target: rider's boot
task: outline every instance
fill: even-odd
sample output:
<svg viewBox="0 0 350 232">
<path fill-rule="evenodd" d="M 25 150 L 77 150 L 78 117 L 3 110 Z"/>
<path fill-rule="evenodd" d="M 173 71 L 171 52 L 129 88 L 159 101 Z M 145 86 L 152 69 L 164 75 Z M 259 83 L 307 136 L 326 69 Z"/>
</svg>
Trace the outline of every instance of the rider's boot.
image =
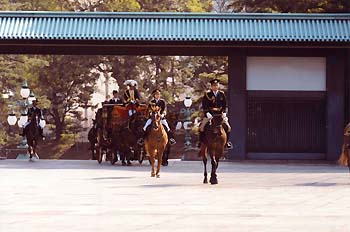
<svg viewBox="0 0 350 232">
<path fill-rule="evenodd" d="M 25 136 L 26 134 L 26 127 L 23 127 L 22 132 L 18 135 L 22 136 Z"/>
<path fill-rule="evenodd" d="M 43 140 L 45 140 L 45 136 L 43 134 L 43 130 L 40 126 L 39 128 L 39 133 Z"/>
<path fill-rule="evenodd" d="M 199 137 L 197 145 L 198 148 L 202 147 L 201 146 L 202 141 L 203 143 L 204 133 L 204 132 L 199 131 Z"/>
<path fill-rule="evenodd" d="M 145 145 L 144 144 L 145 139 L 147 135 L 147 128 L 146 131 L 142 130 L 142 133 L 141 138 L 138 139 L 137 143 L 141 146 Z"/>
<path fill-rule="evenodd" d="M 171 130 L 169 130 L 168 132 L 167 130 L 168 139 L 168 143 L 169 141 L 170 145 L 175 145 L 176 143 L 176 139 L 175 141 L 174 136 Z"/>
<path fill-rule="evenodd" d="M 233 149 L 233 145 L 232 144 L 230 140 L 229 142 L 230 132 L 226 132 L 226 137 L 227 135 L 226 141 L 226 145 L 225 145 L 227 149 Z"/>
</svg>

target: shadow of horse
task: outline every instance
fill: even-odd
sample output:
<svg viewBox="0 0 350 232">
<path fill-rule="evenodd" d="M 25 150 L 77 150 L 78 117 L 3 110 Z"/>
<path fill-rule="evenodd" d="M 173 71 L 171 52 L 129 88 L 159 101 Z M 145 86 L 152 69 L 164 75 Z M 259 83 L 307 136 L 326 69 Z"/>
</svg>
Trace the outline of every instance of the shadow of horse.
<svg viewBox="0 0 350 232">
<path fill-rule="evenodd" d="M 37 156 L 37 146 L 38 142 L 40 139 L 41 138 L 39 129 L 36 121 L 35 118 L 31 117 L 30 119 L 30 123 L 26 126 L 25 130 L 25 134 L 24 134 L 26 138 L 28 147 L 28 152 L 30 156 L 30 161 L 32 161 L 33 156 Z"/>
<path fill-rule="evenodd" d="M 148 135 L 145 140 L 145 148 L 146 152 L 149 156 L 149 160 L 151 164 L 151 177 L 155 177 L 155 175 L 158 179 L 160 176 L 160 169 L 162 161 L 163 154 L 166 147 L 168 141 L 168 137 L 166 132 L 161 122 L 160 123 L 161 117 L 158 106 L 154 106 L 156 107 L 152 107 L 151 118 L 152 122 L 149 128 L 150 131 L 149 131 Z M 156 159 L 158 160 L 157 165 L 157 170 L 155 174 L 155 167 L 154 169 Z"/>
<path fill-rule="evenodd" d="M 217 176 L 216 172 L 218 167 L 220 157 L 223 157 L 224 148 L 226 141 L 226 134 L 223 127 L 223 116 L 220 114 L 215 114 L 210 121 L 206 126 L 204 133 L 204 140 L 201 146 L 200 153 L 202 157 L 204 166 L 204 178 L 203 183 L 208 183 L 207 178 L 207 167 L 206 169 L 207 161 L 207 154 L 208 152 L 211 159 L 211 165 L 212 167 L 210 181 L 211 184 L 218 184 Z"/>
<path fill-rule="evenodd" d="M 348 123 L 345 128 L 344 131 L 344 139 L 342 147 L 342 152 L 340 157 L 338 161 L 339 164 L 343 166 L 348 166 L 350 173 L 350 155 L 349 151 L 350 147 L 350 123 Z"/>
</svg>

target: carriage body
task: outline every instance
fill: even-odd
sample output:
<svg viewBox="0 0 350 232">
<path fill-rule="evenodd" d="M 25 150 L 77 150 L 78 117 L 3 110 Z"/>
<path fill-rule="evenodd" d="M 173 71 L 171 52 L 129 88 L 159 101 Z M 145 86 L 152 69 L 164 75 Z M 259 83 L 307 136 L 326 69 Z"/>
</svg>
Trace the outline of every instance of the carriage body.
<svg viewBox="0 0 350 232">
<path fill-rule="evenodd" d="M 106 156 L 106 160 L 109 160 L 113 165 L 118 159 L 117 154 L 127 153 L 122 151 L 124 150 L 129 149 L 131 144 L 125 145 L 124 136 L 124 131 L 128 129 L 130 125 L 130 118 L 129 113 L 131 109 L 140 117 L 146 117 L 147 111 L 147 105 L 134 105 L 130 104 L 126 105 L 120 104 L 104 104 L 101 110 L 99 119 L 96 114 L 96 120 L 101 122 L 97 128 L 96 137 L 97 144 L 96 145 L 96 157 L 99 163 L 101 163 L 103 158 L 104 153 Z"/>
</svg>

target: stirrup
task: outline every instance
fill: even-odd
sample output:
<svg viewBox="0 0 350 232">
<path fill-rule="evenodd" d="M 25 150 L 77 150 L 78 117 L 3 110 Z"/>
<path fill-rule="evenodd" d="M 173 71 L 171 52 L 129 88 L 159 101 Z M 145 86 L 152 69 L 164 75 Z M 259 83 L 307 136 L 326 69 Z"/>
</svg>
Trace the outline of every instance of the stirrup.
<svg viewBox="0 0 350 232">
<path fill-rule="evenodd" d="M 141 146 L 145 145 L 144 144 L 144 140 L 145 139 L 141 138 L 137 141 L 137 145 L 138 144 Z"/>
<path fill-rule="evenodd" d="M 226 148 L 229 149 L 233 149 L 233 146 L 231 142 L 229 140 L 226 144 Z"/>
<path fill-rule="evenodd" d="M 176 144 L 176 140 L 173 138 L 171 138 L 169 139 L 170 145 L 175 145 Z"/>
</svg>

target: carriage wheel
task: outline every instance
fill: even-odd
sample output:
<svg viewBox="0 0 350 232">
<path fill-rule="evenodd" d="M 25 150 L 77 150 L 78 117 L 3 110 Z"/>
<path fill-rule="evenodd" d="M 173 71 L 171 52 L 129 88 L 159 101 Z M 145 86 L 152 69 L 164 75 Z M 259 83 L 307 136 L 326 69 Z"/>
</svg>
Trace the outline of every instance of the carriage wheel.
<svg viewBox="0 0 350 232">
<path fill-rule="evenodd" d="M 103 156 L 102 148 L 99 146 L 96 148 L 96 155 L 98 163 L 101 164 Z"/>
</svg>

